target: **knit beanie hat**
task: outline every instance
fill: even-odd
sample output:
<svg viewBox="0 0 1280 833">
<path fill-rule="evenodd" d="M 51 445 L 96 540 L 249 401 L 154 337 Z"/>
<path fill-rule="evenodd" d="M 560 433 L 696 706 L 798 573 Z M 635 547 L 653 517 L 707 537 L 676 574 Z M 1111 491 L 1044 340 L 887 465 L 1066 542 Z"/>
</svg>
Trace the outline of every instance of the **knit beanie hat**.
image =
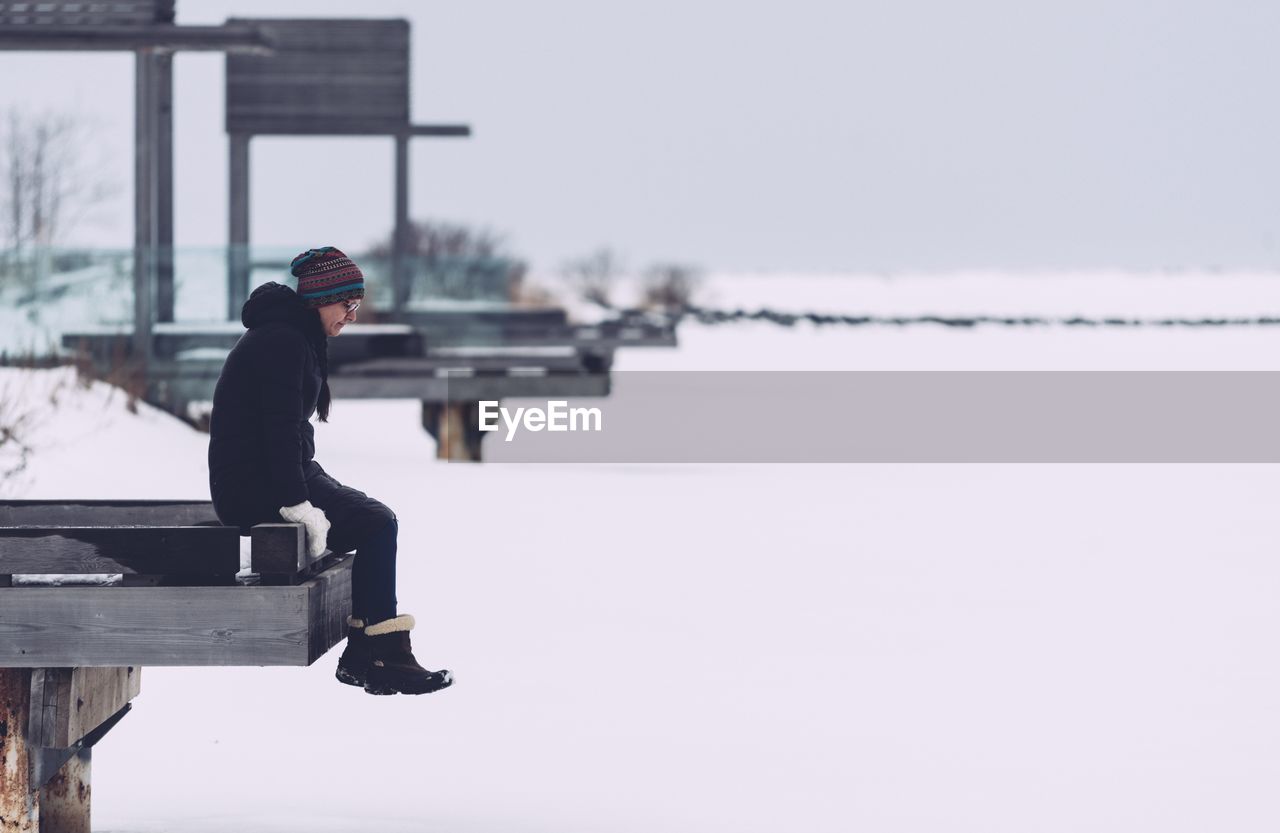
<svg viewBox="0 0 1280 833">
<path fill-rule="evenodd" d="M 291 261 L 291 273 L 297 280 L 297 293 L 309 307 L 318 307 L 355 298 L 362 298 L 365 293 L 363 273 L 344 253 L 335 247 L 329 246 L 306 250 Z"/>
</svg>

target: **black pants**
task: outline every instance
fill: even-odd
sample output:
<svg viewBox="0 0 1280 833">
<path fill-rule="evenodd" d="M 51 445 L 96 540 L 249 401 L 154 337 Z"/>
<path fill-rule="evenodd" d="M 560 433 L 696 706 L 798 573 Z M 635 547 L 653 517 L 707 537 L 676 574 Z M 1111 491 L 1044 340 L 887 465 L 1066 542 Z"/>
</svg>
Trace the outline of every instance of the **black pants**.
<svg viewBox="0 0 1280 833">
<path fill-rule="evenodd" d="M 395 593 L 398 522 L 393 517 L 373 539 L 357 548 L 352 574 L 352 615 L 370 624 L 393 618 L 397 615 L 397 601 Z"/>
<path fill-rule="evenodd" d="M 334 552 L 356 551 L 352 575 L 352 615 L 369 623 L 377 622 L 397 616 L 397 600 L 395 595 L 398 522 L 393 511 L 383 503 L 354 488 L 342 484 L 325 472 L 318 463 L 312 461 L 303 468 L 310 502 L 324 512 L 331 525 L 327 539 L 327 547 Z M 257 523 L 280 522 L 279 508 L 249 489 L 228 489 L 224 500 L 218 500 L 224 495 L 215 495 L 215 508 L 222 523 L 241 527 L 242 534 L 248 534 L 249 527 Z"/>
<path fill-rule="evenodd" d="M 356 551 L 352 576 L 352 615 L 369 623 L 382 621 L 396 616 L 397 602 L 395 594 L 398 523 L 393 510 L 359 490 L 342 484 L 328 474 L 316 463 L 313 469 L 305 473 L 311 504 L 323 510 L 331 525 L 328 535 L 328 548 L 334 552 Z"/>
</svg>

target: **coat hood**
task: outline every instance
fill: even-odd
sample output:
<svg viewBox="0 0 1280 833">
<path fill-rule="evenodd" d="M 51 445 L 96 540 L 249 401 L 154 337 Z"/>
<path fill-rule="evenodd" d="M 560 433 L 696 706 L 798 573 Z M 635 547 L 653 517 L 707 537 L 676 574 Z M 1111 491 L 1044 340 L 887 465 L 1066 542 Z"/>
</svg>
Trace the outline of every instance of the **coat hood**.
<svg viewBox="0 0 1280 833">
<path fill-rule="evenodd" d="M 270 324 L 283 323 L 300 331 L 311 345 L 316 358 L 321 379 L 318 407 L 321 421 L 327 421 L 331 398 L 327 379 L 329 370 L 327 340 L 319 315 L 290 287 L 274 282 L 267 282 L 254 290 L 242 308 L 241 319 L 244 326 L 250 330 Z"/>
<path fill-rule="evenodd" d="M 309 337 L 313 337 L 320 328 L 318 317 L 290 287 L 274 282 L 268 282 L 256 288 L 242 307 L 241 320 L 246 329 L 253 329 L 267 324 L 280 322 L 290 324 L 301 330 Z"/>
</svg>

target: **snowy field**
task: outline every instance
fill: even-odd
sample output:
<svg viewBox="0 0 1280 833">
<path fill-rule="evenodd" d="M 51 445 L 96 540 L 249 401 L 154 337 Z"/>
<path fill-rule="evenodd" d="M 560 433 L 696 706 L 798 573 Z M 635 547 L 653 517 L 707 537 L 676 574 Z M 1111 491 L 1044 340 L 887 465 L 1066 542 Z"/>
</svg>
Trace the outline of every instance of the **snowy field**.
<svg viewBox="0 0 1280 833">
<path fill-rule="evenodd" d="M 337 649 L 309 668 L 146 668 L 134 711 L 94 749 L 94 829 L 116 833 L 365 831 L 468 833 L 758 833 L 1116 831 L 1274 831 L 1280 824 L 1280 668 L 1273 660 L 1280 619 L 1279 470 L 1265 465 L 472 465 L 437 462 L 413 401 L 340 401 L 317 432 L 319 459 L 332 474 L 386 501 L 401 516 L 400 609 L 418 617 L 414 648 L 425 666 L 453 668 L 458 684 L 428 697 L 373 698 L 333 680 Z M 1093 330 L 1057 328 L 817 328 L 743 324 L 681 326 L 680 349 L 621 352 L 617 369 L 1280 369 L 1280 328 Z M 1184 315 L 1273 315 L 1280 311 L 1280 276 L 1099 276 L 934 278 L 906 281 L 722 277 L 708 287 L 720 305 L 839 312 Z M 80 387 L 68 373 L 3 371 L 0 382 L 32 411 L 31 465 L 5 482 L 8 497 L 207 498 L 204 436 L 144 406 L 130 415 L 118 390 Z"/>
</svg>

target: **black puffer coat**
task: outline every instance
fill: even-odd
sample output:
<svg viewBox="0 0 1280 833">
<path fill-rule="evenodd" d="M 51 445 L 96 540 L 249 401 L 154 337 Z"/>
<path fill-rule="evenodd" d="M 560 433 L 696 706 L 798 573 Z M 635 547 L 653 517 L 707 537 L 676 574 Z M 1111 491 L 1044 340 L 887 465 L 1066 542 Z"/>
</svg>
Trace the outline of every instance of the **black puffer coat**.
<svg viewBox="0 0 1280 833">
<path fill-rule="evenodd" d="M 327 387 L 327 340 L 316 312 L 308 308 L 291 288 L 272 282 L 256 288 L 242 309 L 242 322 L 247 329 L 228 356 L 215 389 L 210 425 L 209 470 L 211 495 L 217 517 L 225 524 L 239 527 L 245 535 L 255 523 L 282 522 L 277 510 L 309 500 L 325 512 L 332 525 L 329 534 L 330 548 L 339 553 L 360 546 L 396 516 L 389 508 L 357 490 L 338 483 L 315 462 L 314 430 L 310 421 Z"/>
<path fill-rule="evenodd" d="M 314 458 L 314 431 L 309 419 L 315 412 L 324 378 L 319 357 L 325 337 L 317 315 L 289 287 L 269 282 L 255 290 L 242 308 L 242 322 L 248 330 L 229 354 L 216 386 L 210 425 L 209 467 L 212 498 L 220 518 L 243 516 L 249 504 L 275 503 L 277 507 L 295 505 L 309 499 L 303 467 Z"/>
</svg>

